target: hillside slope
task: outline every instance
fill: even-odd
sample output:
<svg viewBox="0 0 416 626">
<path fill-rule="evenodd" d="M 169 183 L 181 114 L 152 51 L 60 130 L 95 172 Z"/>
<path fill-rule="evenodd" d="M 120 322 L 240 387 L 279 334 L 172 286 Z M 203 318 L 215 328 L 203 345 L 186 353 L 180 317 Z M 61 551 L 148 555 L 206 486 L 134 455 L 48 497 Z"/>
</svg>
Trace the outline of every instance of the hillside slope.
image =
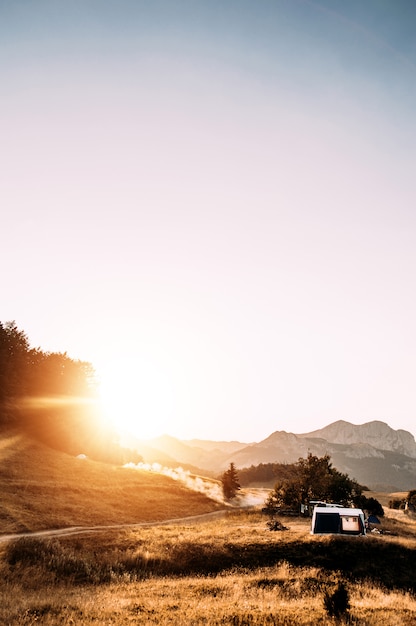
<svg viewBox="0 0 416 626">
<path fill-rule="evenodd" d="M 0 484 L 1 496 L 0 519 L 0 533 L 6 533 L 85 525 L 105 525 L 156 521 L 205 513 L 219 509 L 220 505 L 202 494 L 188 489 L 183 484 L 168 477 L 152 472 L 118 467 L 75 457 L 54 450 L 19 432 L 0 433 Z"/>
</svg>

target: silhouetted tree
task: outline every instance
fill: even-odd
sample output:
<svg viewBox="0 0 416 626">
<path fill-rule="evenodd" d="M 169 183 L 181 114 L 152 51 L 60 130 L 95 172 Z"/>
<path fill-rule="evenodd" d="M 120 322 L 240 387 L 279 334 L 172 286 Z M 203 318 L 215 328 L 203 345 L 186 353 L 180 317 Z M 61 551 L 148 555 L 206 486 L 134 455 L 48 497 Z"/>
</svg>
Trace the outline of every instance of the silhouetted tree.
<svg viewBox="0 0 416 626">
<path fill-rule="evenodd" d="M 26 391 L 29 396 L 57 396 L 90 397 L 94 395 L 96 391 L 94 372 L 92 365 L 90 363 L 72 359 L 65 353 L 46 353 L 38 349 L 33 349 L 29 352 L 28 359 L 30 363 L 29 373 L 26 385 Z"/>
<path fill-rule="evenodd" d="M 276 483 L 276 480 L 282 481 L 295 478 L 297 473 L 297 468 L 294 463 L 261 463 L 258 465 L 252 465 L 247 468 L 243 468 L 239 470 L 239 479 L 241 486 L 266 486 L 271 483 Z"/>
<path fill-rule="evenodd" d="M 128 459 L 136 462 L 142 458 L 132 451 L 123 450 L 118 444 L 116 434 L 104 425 L 95 402 L 97 389 L 94 369 L 90 363 L 72 359 L 65 353 L 44 352 L 39 348 L 31 348 L 26 334 L 17 328 L 15 321 L 0 324 L 0 423 L 23 428 L 52 447 L 74 454 L 84 453 L 96 459 L 118 463 L 125 463 Z"/>
<path fill-rule="evenodd" d="M 229 469 L 222 474 L 221 480 L 224 498 L 228 500 L 234 498 L 237 492 L 241 488 L 238 479 L 238 475 L 234 463 L 230 463 Z"/>
<path fill-rule="evenodd" d="M 17 398 L 21 397 L 26 391 L 26 387 L 28 367 L 28 359 L 29 343 L 26 334 L 18 329 L 15 322 L 0 323 L 0 419 L 3 423 L 11 420 L 14 414 L 13 409 L 14 404 Z"/>
<path fill-rule="evenodd" d="M 30 348 L 29 341 L 25 333 L 17 328 L 16 323 L 12 322 L 0 323 L 0 412 L 3 417 L 10 412 L 11 407 L 23 399 L 42 396 L 47 397 L 57 396 L 84 397 L 91 397 L 96 392 L 94 372 L 92 365 L 87 362 L 73 360 L 65 353 L 52 353 L 44 352 L 38 348 Z"/>
<path fill-rule="evenodd" d="M 362 488 L 356 481 L 349 478 L 347 474 L 343 474 L 333 467 L 328 454 L 318 458 L 310 453 L 306 459 L 300 457 L 296 465 L 296 478 L 286 480 L 278 482 L 266 502 L 266 510 L 272 514 L 283 508 L 289 508 L 299 511 L 302 505 L 309 506 L 310 500 L 319 500 L 338 503 L 342 505 L 350 505 L 362 492 Z"/>
</svg>

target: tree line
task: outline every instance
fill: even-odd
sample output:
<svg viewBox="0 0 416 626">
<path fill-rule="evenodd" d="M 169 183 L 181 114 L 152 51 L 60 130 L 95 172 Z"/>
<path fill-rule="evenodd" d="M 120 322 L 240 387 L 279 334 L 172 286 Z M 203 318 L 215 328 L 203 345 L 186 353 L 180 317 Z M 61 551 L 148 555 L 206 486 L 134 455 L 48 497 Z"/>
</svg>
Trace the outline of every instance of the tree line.
<svg viewBox="0 0 416 626">
<path fill-rule="evenodd" d="M 70 358 L 66 352 L 46 352 L 39 348 L 32 348 L 25 332 L 19 329 L 14 321 L 0 322 L 0 428 L 23 428 L 47 444 L 71 454 L 83 453 L 96 459 L 118 463 L 132 460 L 136 462 L 142 458 L 133 452 L 121 449 L 118 445 L 115 433 L 104 426 L 97 404 L 98 388 L 95 371 L 91 363 Z"/>
<path fill-rule="evenodd" d="M 297 469 L 294 463 L 287 463 L 276 462 L 272 463 L 262 463 L 245 468 L 239 469 L 238 473 L 240 482 L 243 487 L 256 486 L 265 486 L 270 485 L 271 487 L 275 484 L 277 480 L 290 480 L 295 478 Z"/>
<path fill-rule="evenodd" d="M 83 361 L 71 359 L 66 353 L 46 352 L 38 348 L 32 348 L 25 332 L 18 329 L 15 321 L 0 324 L 0 418 L 2 422 L 17 420 L 16 406 L 23 400 L 21 399 L 60 396 L 92 398 L 96 393 L 95 376 L 94 369 L 90 363 Z"/>
</svg>

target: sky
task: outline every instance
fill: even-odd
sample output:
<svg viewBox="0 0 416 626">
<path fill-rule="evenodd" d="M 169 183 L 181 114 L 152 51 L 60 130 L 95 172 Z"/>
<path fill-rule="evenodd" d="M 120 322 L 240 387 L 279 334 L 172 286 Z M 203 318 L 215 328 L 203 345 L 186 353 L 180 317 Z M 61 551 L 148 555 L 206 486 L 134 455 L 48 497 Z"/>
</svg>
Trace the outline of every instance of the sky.
<svg viewBox="0 0 416 626">
<path fill-rule="evenodd" d="M 416 134 L 416 2 L 409 0 L 115 0 L 0 0 L 0 260 L 1 266 L 0 321 L 14 320 L 33 346 L 93 363 L 101 382 L 104 406 L 117 425 L 145 438 L 165 433 L 184 439 L 260 441 L 279 429 L 304 434 L 340 419 L 358 424 L 377 419 L 416 435 L 416 217 L 415 204 Z"/>
</svg>

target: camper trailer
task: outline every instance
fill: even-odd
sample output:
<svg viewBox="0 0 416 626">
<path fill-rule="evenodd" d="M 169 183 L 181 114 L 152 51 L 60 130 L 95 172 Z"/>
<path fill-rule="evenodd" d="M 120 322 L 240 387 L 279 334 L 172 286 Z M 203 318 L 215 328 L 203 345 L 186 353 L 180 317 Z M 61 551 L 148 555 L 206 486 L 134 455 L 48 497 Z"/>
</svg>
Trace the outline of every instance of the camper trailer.
<svg viewBox="0 0 416 626">
<path fill-rule="evenodd" d="M 353 508 L 346 508 L 338 506 L 315 506 L 312 517 L 311 530 L 311 534 L 331 534 L 354 535 L 366 535 L 364 514 L 361 509 Z"/>
</svg>

